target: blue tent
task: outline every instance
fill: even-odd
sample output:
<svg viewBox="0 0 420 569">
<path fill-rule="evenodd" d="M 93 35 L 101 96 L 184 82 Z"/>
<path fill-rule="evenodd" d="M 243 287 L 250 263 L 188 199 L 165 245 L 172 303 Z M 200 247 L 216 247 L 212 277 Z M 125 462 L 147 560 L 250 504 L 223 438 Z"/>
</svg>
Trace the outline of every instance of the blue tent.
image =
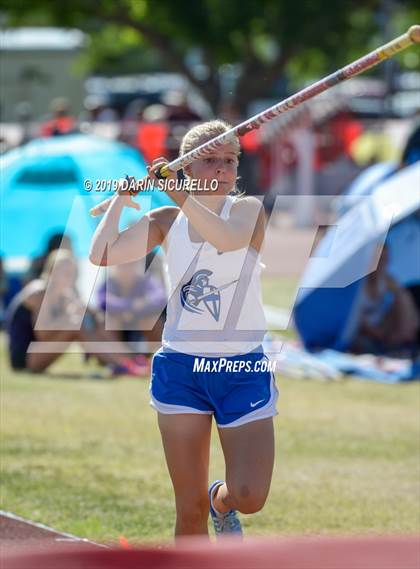
<svg viewBox="0 0 420 569">
<path fill-rule="evenodd" d="M 386 242 L 389 248 L 389 272 L 404 286 L 420 284 L 420 219 L 418 214 L 420 206 L 420 161 L 394 174 L 372 189 L 371 195 L 365 197 L 338 220 L 337 225 L 331 226 L 311 257 L 301 283 L 295 306 L 294 317 L 296 326 L 306 348 L 312 350 L 328 348 L 344 351 L 349 348 L 355 333 L 358 320 L 358 306 L 361 296 L 363 279 L 373 269 L 372 261 L 377 245 Z"/>
<path fill-rule="evenodd" d="M 90 135 L 76 134 L 35 140 L 19 148 L 9 151 L 1 157 L 1 236 L 0 251 L 6 257 L 34 257 L 42 254 L 48 238 L 53 233 L 64 231 L 71 237 L 77 257 L 87 257 L 92 235 L 98 221 L 89 215 L 89 209 L 110 195 L 109 191 L 87 191 L 83 185 L 87 179 L 95 186 L 96 180 L 115 180 L 129 175 L 139 179 L 146 175 L 146 165 L 138 151 L 127 145 Z M 136 198 L 140 201 L 143 213 L 152 208 L 173 203 L 165 193 L 156 191 L 146 193 Z M 131 209 L 123 212 L 122 223 L 123 227 L 139 218 L 139 213 Z M 105 183 L 101 184 L 105 190 L 112 186 Z"/>
</svg>

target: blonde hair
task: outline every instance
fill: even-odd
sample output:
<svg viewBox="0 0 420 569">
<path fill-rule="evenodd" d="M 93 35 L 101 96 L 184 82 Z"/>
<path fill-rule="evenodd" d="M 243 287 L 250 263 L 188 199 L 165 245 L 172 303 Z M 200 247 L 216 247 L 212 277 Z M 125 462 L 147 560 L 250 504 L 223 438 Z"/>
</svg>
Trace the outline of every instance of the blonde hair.
<svg viewBox="0 0 420 569">
<path fill-rule="evenodd" d="M 225 133 L 233 127 L 231 125 L 224 121 L 218 119 L 196 125 L 189 130 L 183 137 L 180 148 L 180 156 L 182 156 L 188 152 L 196 148 L 202 144 L 209 141 L 217 136 Z M 231 140 L 237 144 L 238 156 L 240 151 L 240 143 L 237 135 L 233 135 Z"/>
<path fill-rule="evenodd" d="M 233 127 L 228 123 L 219 119 L 214 120 L 199 124 L 191 128 L 183 137 L 180 148 L 180 156 L 182 156 L 201 145 L 218 136 L 225 133 Z M 238 158 L 240 154 L 240 143 L 238 135 L 234 134 L 230 140 L 236 144 Z M 237 198 L 244 194 L 235 187 L 230 193 L 235 195 Z"/>
</svg>

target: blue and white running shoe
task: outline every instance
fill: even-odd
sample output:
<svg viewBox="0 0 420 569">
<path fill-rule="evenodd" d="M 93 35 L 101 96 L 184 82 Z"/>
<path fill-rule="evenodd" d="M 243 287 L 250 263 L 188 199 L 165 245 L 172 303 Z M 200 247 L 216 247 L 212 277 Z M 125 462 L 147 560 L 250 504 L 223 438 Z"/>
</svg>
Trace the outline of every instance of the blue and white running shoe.
<svg viewBox="0 0 420 569">
<path fill-rule="evenodd" d="M 216 488 L 224 483 L 220 480 L 216 480 L 209 488 L 210 508 L 210 513 L 213 523 L 217 540 L 226 535 L 230 535 L 239 537 L 243 535 L 241 524 L 236 510 L 232 509 L 225 513 L 221 514 L 215 511 L 213 504 L 213 495 Z"/>
</svg>

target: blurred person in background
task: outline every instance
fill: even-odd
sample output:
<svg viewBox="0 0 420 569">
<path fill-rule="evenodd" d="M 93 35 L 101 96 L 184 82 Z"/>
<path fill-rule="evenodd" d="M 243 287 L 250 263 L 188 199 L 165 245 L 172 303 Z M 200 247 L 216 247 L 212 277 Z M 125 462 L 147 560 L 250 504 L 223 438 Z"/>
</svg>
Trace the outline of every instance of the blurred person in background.
<svg viewBox="0 0 420 569">
<path fill-rule="evenodd" d="M 144 108 L 138 115 L 137 133 L 135 139 L 135 146 L 139 149 L 147 163 L 149 163 L 159 156 L 167 154 L 167 142 L 170 130 L 167 118 L 167 110 L 165 106 L 161 104 L 153 104 Z"/>
<path fill-rule="evenodd" d="M 36 373 L 43 372 L 65 352 L 65 348 L 61 351 L 52 353 L 38 352 L 28 352 L 29 344 L 34 341 L 63 343 L 68 346 L 71 342 L 78 341 L 85 351 L 92 350 L 83 343 L 115 341 L 115 337 L 111 332 L 105 331 L 95 313 L 87 308 L 77 294 L 76 286 L 77 266 L 74 258 L 70 251 L 62 249 L 53 251 L 49 254 L 40 278 L 32 280 L 15 297 L 9 306 L 6 315 L 6 327 L 9 341 L 8 345 L 11 367 L 16 370 L 26 370 Z M 144 370 L 131 359 L 122 355 L 128 351 L 126 346 L 120 343 L 118 353 L 93 353 L 101 363 L 108 365 L 115 376 L 125 374 L 136 376 L 142 375 Z M 81 329 L 74 329 L 77 325 Z"/>
<path fill-rule="evenodd" d="M 109 275 L 98 291 L 98 303 L 106 315 L 105 320 L 107 329 L 117 331 L 121 340 L 131 336 L 135 338 L 140 336 L 144 342 L 161 342 L 164 321 L 161 315 L 167 303 L 167 298 L 165 286 L 163 279 L 156 270 L 152 272 L 150 267 L 145 273 L 141 262 L 134 262 L 117 265 L 110 268 Z M 136 358 L 137 363 L 144 365 L 149 365 L 143 354 L 139 354 Z"/>
<path fill-rule="evenodd" d="M 179 150 L 183 139 L 186 134 L 194 124 L 203 120 L 189 105 L 186 95 L 180 91 L 169 91 L 163 96 L 162 100 L 165 105 L 168 125 L 168 134 L 166 144 L 167 150 L 166 155 L 169 160 L 173 160 L 177 158 L 179 154 Z M 177 178 L 181 180 L 184 176 L 182 171 L 179 170 Z"/>
<path fill-rule="evenodd" d="M 117 112 L 113 108 L 109 106 L 107 98 L 99 95 L 88 95 L 84 101 L 84 112 L 82 113 L 81 120 L 89 122 L 117 122 L 119 117 Z"/>
<path fill-rule="evenodd" d="M 24 282 L 28 282 L 35 279 L 39 278 L 44 270 L 46 262 L 51 252 L 60 249 L 68 250 L 73 256 L 73 248 L 71 238 L 67 235 L 61 232 L 58 232 L 51 235 L 48 239 L 44 252 L 39 256 L 33 259 L 27 272 L 24 278 Z"/>
<path fill-rule="evenodd" d="M 136 140 L 139 123 L 143 120 L 143 112 L 148 103 L 142 98 L 132 100 L 125 110 L 120 125 L 120 131 L 118 139 L 119 140 L 135 147 L 139 146 L 138 145 Z M 138 149 L 142 152 L 141 148 Z"/>
<path fill-rule="evenodd" d="M 14 297 L 22 288 L 22 283 L 20 275 L 13 272 L 8 272 L 5 266 L 3 255 L 0 252 L 0 326 L 2 327 L 4 322 L 6 309 Z"/>
<path fill-rule="evenodd" d="M 399 168 L 403 168 L 419 161 L 420 159 L 420 121 L 411 133 L 407 141 L 401 157 Z"/>
<path fill-rule="evenodd" d="M 3 325 L 5 310 L 5 298 L 7 293 L 8 287 L 8 283 L 7 276 L 4 270 L 3 263 L 3 259 L 0 255 L 0 325 Z"/>
<path fill-rule="evenodd" d="M 19 145 L 25 144 L 31 140 L 32 136 L 32 132 L 31 123 L 33 116 L 33 111 L 31 103 L 27 101 L 20 101 L 15 108 L 15 113 L 22 132 L 21 139 Z"/>
<path fill-rule="evenodd" d="M 363 129 L 361 122 L 349 112 L 341 110 L 332 116 L 315 123 L 314 132 L 316 143 L 314 158 L 315 190 L 315 195 L 328 196 L 338 196 L 344 191 L 360 172 L 361 168 L 354 160 L 351 153 L 351 148 L 355 141 L 362 135 Z"/>
<path fill-rule="evenodd" d="M 7 139 L 1 135 L 0 136 L 0 155 L 5 153 L 9 151 L 13 146 L 9 143 Z"/>
<path fill-rule="evenodd" d="M 66 98 L 62 97 L 52 99 L 50 106 L 50 118 L 40 125 L 40 133 L 42 137 L 47 137 L 68 134 L 75 132 L 76 128 L 76 122 L 70 111 L 69 102 Z"/>
<path fill-rule="evenodd" d="M 365 281 L 360 308 L 359 324 L 353 348 L 356 352 L 382 354 L 390 351 L 413 347 L 416 341 L 420 325 L 420 318 L 411 294 L 397 282 L 388 272 L 388 248 L 385 244 L 380 254 L 376 270 L 369 274 Z"/>
<path fill-rule="evenodd" d="M 166 106 L 167 112 L 167 120 L 170 121 L 189 123 L 190 122 L 198 122 L 203 120 L 203 118 L 190 108 L 186 95 L 181 91 L 167 91 L 162 98 L 162 103 Z"/>
</svg>

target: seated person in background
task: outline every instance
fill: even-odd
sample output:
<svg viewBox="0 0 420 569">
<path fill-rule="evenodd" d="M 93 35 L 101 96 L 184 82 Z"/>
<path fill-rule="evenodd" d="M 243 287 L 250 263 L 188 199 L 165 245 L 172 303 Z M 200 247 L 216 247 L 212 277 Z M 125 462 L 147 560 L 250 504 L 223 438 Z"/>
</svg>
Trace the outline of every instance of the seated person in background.
<svg viewBox="0 0 420 569">
<path fill-rule="evenodd" d="M 22 276 L 17 272 L 8 272 L 3 259 L 0 253 L 0 322 L 2 328 L 4 323 L 6 310 L 8 306 L 14 297 L 22 288 Z"/>
<path fill-rule="evenodd" d="M 416 307 L 410 294 L 392 277 L 387 273 L 388 249 L 384 246 L 378 261 L 377 269 L 366 278 L 360 310 L 360 320 L 355 342 L 353 348 L 358 352 L 381 353 L 411 346 L 415 343 L 420 323 Z"/>
<path fill-rule="evenodd" d="M 4 270 L 3 265 L 3 260 L 0 255 L 0 326 L 2 326 L 4 319 L 5 303 L 5 299 L 8 287 L 7 277 Z"/>
<path fill-rule="evenodd" d="M 48 239 L 44 253 L 38 257 L 33 259 L 25 277 L 25 282 L 30 282 L 31 280 L 39 278 L 44 270 L 45 264 L 51 252 L 60 249 L 64 249 L 73 254 L 73 249 L 70 237 L 61 232 L 58 232 L 51 235 Z"/>
<path fill-rule="evenodd" d="M 26 353 L 32 341 L 50 342 L 62 342 L 67 345 L 74 341 L 79 341 L 83 348 L 85 342 L 104 342 L 115 341 L 114 335 L 104 330 L 92 311 L 87 310 L 77 294 L 76 283 L 77 267 L 71 252 L 64 250 L 57 250 L 50 253 L 41 277 L 28 283 L 13 300 L 8 309 L 6 316 L 6 327 L 9 338 L 9 353 L 11 365 L 15 370 L 26 370 L 38 373 L 42 372 L 62 355 L 65 350 L 53 353 L 35 352 Z M 132 360 L 123 355 L 128 351 L 125 345 L 117 345 L 118 353 L 93 353 L 99 361 L 110 366 L 114 374 L 143 375 L 143 369 Z"/>
<path fill-rule="evenodd" d="M 43 137 L 55 136 L 68 134 L 76 132 L 76 122 L 70 111 L 70 104 L 68 99 L 64 97 L 57 97 L 50 102 L 50 115 L 48 119 L 40 125 L 40 135 Z"/>
<path fill-rule="evenodd" d="M 120 336 L 125 332 L 130 331 L 140 332 L 143 340 L 147 342 L 161 342 L 163 326 L 163 320 L 161 316 L 167 302 L 166 290 L 164 285 L 163 278 L 160 278 L 159 271 L 153 271 L 150 267 L 145 274 L 141 261 L 112 266 L 105 281 L 98 291 L 98 303 L 106 314 L 105 323 L 108 330 L 121 331 Z M 140 363 L 145 363 L 144 357 L 140 353 L 136 360 Z M 153 267 L 157 260 L 154 258 Z"/>
<path fill-rule="evenodd" d="M 394 252 L 393 264 L 394 274 L 404 274 L 406 283 L 405 288 L 410 293 L 419 315 L 420 313 L 420 263 L 419 259 L 420 243 L 420 208 L 400 223 L 394 225 L 389 234 L 392 239 L 392 249 L 390 246 L 390 255 Z M 419 326 L 417 342 L 420 347 L 420 328 Z"/>
</svg>

